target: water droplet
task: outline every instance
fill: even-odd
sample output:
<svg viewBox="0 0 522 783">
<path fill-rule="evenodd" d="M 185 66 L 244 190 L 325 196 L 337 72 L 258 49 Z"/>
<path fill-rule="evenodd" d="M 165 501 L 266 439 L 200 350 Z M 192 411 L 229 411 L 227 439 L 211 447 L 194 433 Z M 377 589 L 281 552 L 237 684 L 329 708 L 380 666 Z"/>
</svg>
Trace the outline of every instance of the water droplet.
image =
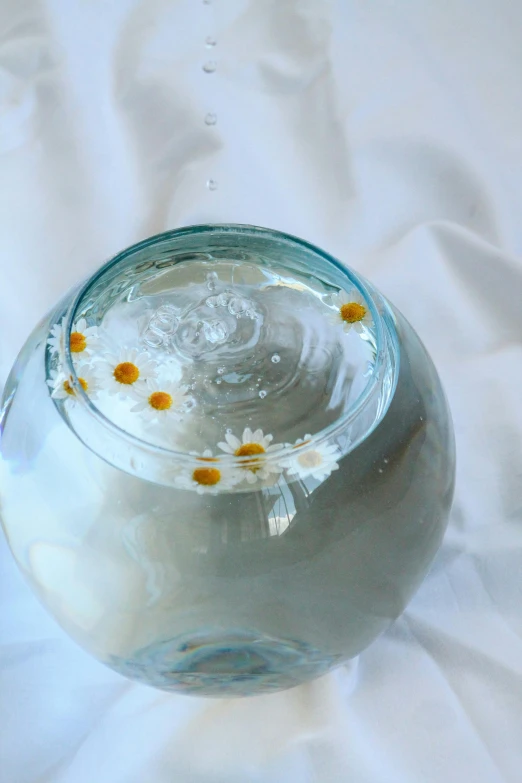
<svg viewBox="0 0 522 783">
<path fill-rule="evenodd" d="M 207 284 L 207 288 L 211 291 L 215 290 L 216 286 L 216 282 L 219 280 L 218 276 L 216 272 L 211 272 L 206 275 Z M 207 303 L 208 305 L 208 301 L 207 299 Z M 212 306 L 214 305 L 209 305 Z"/>
<path fill-rule="evenodd" d="M 217 62 L 212 60 L 205 62 L 202 67 L 204 72 L 207 73 L 213 73 L 216 71 L 217 67 Z"/>
<path fill-rule="evenodd" d="M 211 296 L 206 299 L 206 304 L 208 307 L 212 307 L 212 308 L 220 306 L 221 302 L 220 301 L 220 296 L 218 295 L 213 295 L 215 296 Z"/>
<path fill-rule="evenodd" d="M 383 473 L 383 469 L 381 467 L 380 469 L 379 467 L 378 472 L 382 474 Z"/>
<path fill-rule="evenodd" d="M 211 48 L 215 46 L 217 44 L 217 40 L 212 36 L 207 36 L 206 40 L 205 41 L 207 48 Z"/>
<path fill-rule="evenodd" d="M 217 373 L 220 375 L 221 375 L 225 372 L 225 368 L 223 367 L 221 367 L 217 369 Z"/>
<path fill-rule="evenodd" d="M 272 355 L 271 360 L 272 362 L 276 364 L 280 362 L 281 357 L 276 353 L 277 354 Z"/>
<path fill-rule="evenodd" d="M 216 378 L 216 384 L 218 384 L 218 385 L 222 383 L 222 381 L 219 377 L 217 380 Z"/>
<path fill-rule="evenodd" d="M 204 121 L 206 125 L 211 126 L 216 125 L 217 121 L 217 115 L 214 113 L 210 112 L 205 115 Z"/>
<path fill-rule="evenodd" d="M 263 399 L 267 396 L 267 392 L 264 390 L 260 390 L 259 392 L 259 396 L 262 400 Z"/>
<path fill-rule="evenodd" d="M 207 180 L 207 187 L 210 191 L 214 191 L 217 190 L 218 185 L 216 181 L 217 180 L 215 180 L 211 178 Z"/>
<path fill-rule="evenodd" d="M 389 463 L 389 459 L 388 458 L 384 458 L 384 460 L 383 460 L 385 464 L 388 464 Z"/>
<path fill-rule="evenodd" d="M 188 398 L 183 405 L 183 408 L 187 411 L 189 411 L 195 407 L 195 400 L 191 398 Z"/>
</svg>

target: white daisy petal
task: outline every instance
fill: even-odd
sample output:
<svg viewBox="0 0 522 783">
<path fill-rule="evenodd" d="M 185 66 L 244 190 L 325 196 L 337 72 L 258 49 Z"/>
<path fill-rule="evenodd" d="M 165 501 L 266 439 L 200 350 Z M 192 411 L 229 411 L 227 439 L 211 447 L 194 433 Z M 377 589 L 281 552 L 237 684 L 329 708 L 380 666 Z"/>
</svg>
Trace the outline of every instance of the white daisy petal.
<svg viewBox="0 0 522 783">
<path fill-rule="evenodd" d="M 244 444 L 254 442 L 253 434 L 251 429 L 248 427 L 244 429 L 244 430 L 242 438 L 242 443 Z M 262 437 L 262 432 L 263 431 L 259 430 L 256 432 L 260 433 L 259 441 Z"/>
<path fill-rule="evenodd" d="M 236 437 L 230 433 L 226 433 L 225 435 L 225 439 L 230 447 L 235 451 L 236 450 L 242 445 L 241 441 Z"/>
</svg>

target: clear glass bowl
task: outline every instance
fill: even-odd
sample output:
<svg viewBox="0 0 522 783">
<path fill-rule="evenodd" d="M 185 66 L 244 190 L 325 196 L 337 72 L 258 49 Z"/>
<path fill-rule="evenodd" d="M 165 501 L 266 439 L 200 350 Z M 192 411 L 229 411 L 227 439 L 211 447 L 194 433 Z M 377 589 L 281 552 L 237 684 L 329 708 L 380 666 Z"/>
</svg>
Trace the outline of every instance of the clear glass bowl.
<svg viewBox="0 0 522 783">
<path fill-rule="evenodd" d="M 0 474 L 3 524 L 14 558 L 44 605 L 81 646 L 121 674 L 161 688 L 204 695 L 247 695 L 290 687 L 318 676 L 358 654 L 399 615 L 425 575 L 444 534 L 453 494 L 455 459 L 451 419 L 436 370 L 413 328 L 370 284 L 316 247 L 284 234 L 247 226 L 193 226 L 156 236 L 122 252 L 66 297 L 36 328 L 19 355 L 8 381 L 3 397 Z M 279 318 L 281 329 L 294 311 L 302 281 L 310 280 L 311 294 L 335 312 L 335 290 L 354 290 L 370 320 L 357 346 L 372 358 L 355 374 L 348 397 L 329 391 L 329 405 L 310 399 L 305 418 L 297 409 L 318 385 L 305 388 L 299 362 L 278 386 L 277 375 L 292 363 L 283 339 L 250 352 L 264 390 L 240 383 L 241 374 L 213 366 L 215 346 L 225 341 L 216 318 L 203 330 L 165 308 L 165 291 L 206 268 L 210 294 L 216 279 L 228 276 L 227 285 L 258 286 L 258 272 L 269 274 L 277 308 L 240 322 L 249 340 L 255 329 L 266 330 Z M 223 373 L 211 383 L 204 375 L 205 413 L 191 432 L 200 448 L 172 448 L 160 433 L 150 439 L 120 419 L 86 394 L 71 337 L 84 317 L 84 330 L 106 322 L 121 304 L 135 317 L 140 346 L 151 354 L 175 341 L 201 382 L 204 373 Z M 230 418 L 263 400 L 270 431 L 285 430 L 282 447 L 255 457 L 249 451 L 203 458 L 205 442 L 216 443 L 222 390 L 226 383 Z M 214 476 L 236 476 L 215 492 Z M 322 473 L 313 466 L 322 459 L 330 463 Z M 58 371 L 61 385 L 67 393 L 56 395 Z M 319 354 L 312 343 L 310 366 Z M 160 305 L 151 318 L 150 301 Z"/>
</svg>

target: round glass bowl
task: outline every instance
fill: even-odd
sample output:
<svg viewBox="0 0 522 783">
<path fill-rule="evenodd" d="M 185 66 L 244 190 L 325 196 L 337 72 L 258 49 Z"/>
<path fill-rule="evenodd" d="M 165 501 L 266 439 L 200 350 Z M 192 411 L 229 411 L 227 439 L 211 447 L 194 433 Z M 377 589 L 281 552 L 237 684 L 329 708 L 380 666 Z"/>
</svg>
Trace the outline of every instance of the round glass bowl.
<svg viewBox="0 0 522 783">
<path fill-rule="evenodd" d="M 445 532 L 453 492 L 455 460 L 451 420 L 437 373 L 419 338 L 402 316 L 366 281 L 316 247 L 287 235 L 247 225 L 192 226 L 153 237 L 120 253 L 64 299 L 32 332 L 9 377 L 3 398 L 0 474 L 3 525 L 15 559 L 44 605 L 81 646 L 121 674 L 164 689 L 215 696 L 247 695 L 290 687 L 320 675 L 359 653 L 400 614 L 425 574 Z"/>
</svg>

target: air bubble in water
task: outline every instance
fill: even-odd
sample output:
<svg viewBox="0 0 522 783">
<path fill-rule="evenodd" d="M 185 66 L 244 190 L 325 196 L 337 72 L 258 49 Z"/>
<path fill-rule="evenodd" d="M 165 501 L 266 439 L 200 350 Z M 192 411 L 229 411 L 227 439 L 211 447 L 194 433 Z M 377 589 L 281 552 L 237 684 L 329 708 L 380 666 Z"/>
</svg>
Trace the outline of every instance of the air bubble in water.
<svg viewBox="0 0 522 783">
<path fill-rule="evenodd" d="M 226 434 L 231 434 L 232 432 L 232 427 L 231 429 L 230 427 L 226 429 Z"/>
<path fill-rule="evenodd" d="M 217 116 L 214 112 L 210 112 L 205 115 L 204 121 L 206 125 L 211 126 L 216 125 L 217 121 Z"/>
<path fill-rule="evenodd" d="M 154 348 L 158 348 L 162 345 L 163 341 L 163 337 L 155 331 L 149 328 L 143 333 L 143 340 L 149 347 Z"/>
<path fill-rule="evenodd" d="M 216 378 L 216 384 L 218 384 L 218 385 L 222 383 L 222 381 L 219 377 L 217 380 Z"/>
<path fill-rule="evenodd" d="M 272 354 L 271 361 L 275 364 L 276 364 L 280 362 L 280 357 L 277 353 L 273 355 Z"/>
<path fill-rule="evenodd" d="M 233 315 L 237 315 L 243 313 L 248 309 L 249 304 L 250 303 L 239 297 L 232 297 L 228 303 L 228 311 Z"/>
<path fill-rule="evenodd" d="M 211 178 L 207 180 L 207 187 L 210 191 L 214 191 L 217 190 L 218 185 L 216 181 L 217 180 L 215 180 Z"/>
<path fill-rule="evenodd" d="M 219 280 L 218 276 L 216 272 L 211 272 L 206 275 L 207 287 L 210 291 L 211 291 L 215 290 L 216 286 L 216 282 Z M 214 305 L 209 305 L 212 306 Z"/>
<path fill-rule="evenodd" d="M 215 296 L 211 296 L 206 299 L 206 304 L 208 307 L 212 307 L 212 308 L 220 306 L 221 302 L 220 301 L 220 296 L 218 295 L 213 295 Z"/>
<path fill-rule="evenodd" d="M 228 330 L 226 325 L 223 321 L 217 320 L 205 322 L 203 324 L 204 335 L 207 341 L 213 344 L 224 342 L 228 336 Z"/>
<path fill-rule="evenodd" d="M 267 396 L 267 392 L 264 390 L 260 390 L 259 392 L 259 396 L 262 400 L 263 399 Z"/>
<path fill-rule="evenodd" d="M 212 36 L 207 36 L 206 40 L 205 41 L 207 48 L 211 48 L 215 46 L 217 44 L 217 40 Z"/>
<path fill-rule="evenodd" d="M 226 307 L 229 303 L 233 296 L 233 294 L 229 291 L 224 291 L 217 297 L 218 299 L 218 305 Z"/>
<path fill-rule="evenodd" d="M 213 73 L 216 71 L 217 67 L 217 63 L 218 62 L 210 60 L 212 61 L 207 61 L 202 67 L 204 72 L 207 73 Z"/>
<path fill-rule="evenodd" d="M 223 367 L 221 367 L 217 369 L 217 373 L 220 375 L 223 375 L 225 371 L 225 368 Z"/>
</svg>

